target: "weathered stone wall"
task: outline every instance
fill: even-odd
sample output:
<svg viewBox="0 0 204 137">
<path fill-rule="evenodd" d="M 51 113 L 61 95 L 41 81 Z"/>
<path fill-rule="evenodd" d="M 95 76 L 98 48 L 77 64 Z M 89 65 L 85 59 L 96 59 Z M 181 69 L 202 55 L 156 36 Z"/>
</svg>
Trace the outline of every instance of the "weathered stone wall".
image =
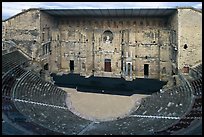
<svg viewBox="0 0 204 137">
<path fill-rule="evenodd" d="M 171 59 L 172 65 L 171 63 L 172 71 L 172 75 L 174 75 L 178 74 L 178 51 L 179 53 L 178 46 L 178 36 L 179 38 L 178 33 L 178 11 L 175 12 L 175 13 L 171 15 L 168 21 L 169 25 L 170 24 L 169 26 L 171 31 L 170 30 L 171 36 L 170 34 L 171 38 L 170 36 L 171 46 Z"/>
<path fill-rule="evenodd" d="M 138 77 L 144 77 L 144 64 L 149 64 L 149 78 L 160 78 L 160 52 L 162 51 L 162 61 L 166 62 L 161 64 L 166 67 L 167 75 L 172 70 L 168 67 L 169 61 L 169 49 L 164 52 L 159 49 L 160 44 L 167 49 L 170 42 L 165 42 L 169 36 L 169 32 L 167 35 L 163 35 L 165 29 L 168 29 L 167 23 L 167 18 L 143 18 L 139 17 L 137 18 L 111 18 L 113 19 L 105 18 L 88 18 L 80 19 L 76 18 L 68 19 L 60 18 L 58 22 L 58 26 L 59 30 L 53 31 L 52 36 L 52 46 L 58 54 L 52 53 L 52 62 L 55 62 L 51 67 L 53 71 L 60 70 L 66 72 L 70 72 L 70 60 L 74 60 L 74 73 L 79 73 L 86 76 L 90 75 L 94 73 L 95 76 L 103 76 L 120 77 L 122 73 L 121 65 L 125 66 L 127 61 L 132 63 L 132 72 L 133 78 Z M 111 72 L 104 72 L 105 63 L 105 59 L 111 59 Z M 105 41 L 106 37 L 104 33 L 109 30 L 112 33 L 113 37 L 110 42 Z M 122 53 L 124 55 L 123 62 L 121 62 L 121 57 Z M 61 59 L 59 53 L 61 50 Z"/>
<path fill-rule="evenodd" d="M 59 30 L 55 29 L 53 29 L 52 32 L 52 39 L 51 46 L 52 52 L 50 56 L 49 68 L 51 72 L 55 72 L 56 73 L 60 71 L 61 65 L 61 48 L 60 43 L 61 43 L 59 39 L 60 35 L 60 34 Z"/>
<path fill-rule="evenodd" d="M 51 63 L 52 58 L 50 58 L 50 54 L 54 53 L 52 52 L 53 48 L 52 43 L 52 30 L 54 31 L 56 30 L 55 21 L 54 17 L 53 17 L 48 14 L 41 11 L 40 12 L 40 41 L 41 43 L 39 47 L 38 48 L 38 55 L 41 61 L 41 64 L 44 65 L 48 63 L 48 67 L 50 71 L 51 67 L 50 69 L 51 65 L 52 67 Z"/>
<path fill-rule="evenodd" d="M 10 19 L 5 21 L 5 40 L 11 40 L 17 44 L 20 48 L 31 56 L 32 56 L 32 51 L 33 45 L 34 43 L 39 45 L 40 41 L 40 15 L 39 10 L 27 10 L 29 11 L 24 11 L 24 13 L 17 15 Z"/>
<path fill-rule="evenodd" d="M 46 13 L 45 13 L 41 11 L 40 14 L 40 29 L 41 33 L 40 38 L 41 36 L 41 42 L 44 43 L 45 43 L 51 40 L 51 36 L 53 28 L 54 29 L 56 29 L 55 18 Z"/>
<path fill-rule="evenodd" d="M 186 65 L 190 67 L 194 66 L 194 65 L 199 63 L 202 62 L 202 13 L 198 11 L 191 9 L 180 8 L 179 10 L 178 8 L 178 51 L 179 49 L 178 58 L 178 68 L 184 71 L 183 68 Z"/>
<path fill-rule="evenodd" d="M 5 40 L 12 40 L 26 52 L 31 55 L 33 50 L 36 54 L 32 57 L 38 57 L 42 65 L 48 63 L 49 71 L 57 73 L 61 71 L 69 73 L 70 72 L 79 73 L 84 76 L 91 76 L 89 75 L 112 77 L 123 77 L 127 79 L 149 77 L 149 78 L 166 79 L 174 73 L 177 68 L 182 69 L 185 64 L 191 66 L 202 61 L 201 57 L 202 51 L 201 49 L 202 39 L 201 25 L 202 13 L 196 11 L 191 9 L 177 9 L 179 10 L 169 17 L 138 17 L 130 18 L 126 17 L 100 18 L 102 17 L 94 18 L 89 17 L 83 18 L 57 17 L 51 16 L 39 10 L 28 10 L 4 22 L 5 33 Z M 144 76 L 144 64 L 148 65 L 148 76 Z M 74 62 L 74 66 L 71 71 L 70 62 Z M 187 48 L 183 49 L 185 44 L 187 44 Z M 110 63 L 104 62 L 108 60 Z"/>
<path fill-rule="evenodd" d="M 5 40 L 5 33 L 6 35 L 5 28 L 5 21 L 2 21 L 2 40 Z M 2 48 L 3 48 L 3 47 L 2 46 Z"/>
</svg>

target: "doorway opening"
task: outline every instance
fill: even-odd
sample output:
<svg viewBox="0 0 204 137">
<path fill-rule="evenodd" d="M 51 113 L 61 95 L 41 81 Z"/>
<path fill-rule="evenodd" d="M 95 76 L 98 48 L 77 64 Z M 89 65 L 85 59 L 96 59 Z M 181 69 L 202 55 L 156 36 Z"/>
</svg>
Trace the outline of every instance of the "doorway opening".
<svg viewBox="0 0 204 137">
<path fill-rule="evenodd" d="M 44 70 L 48 70 L 49 69 L 48 64 L 47 62 L 44 66 Z"/>
<path fill-rule="evenodd" d="M 111 59 L 105 59 L 105 68 L 104 66 L 105 70 L 103 71 L 107 72 L 111 72 Z"/>
<path fill-rule="evenodd" d="M 148 78 L 149 74 L 149 64 L 144 64 L 144 77 L 147 78 Z"/>
<path fill-rule="evenodd" d="M 187 65 L 186 64 L 183 68 L 183 73 L 189 73 L 189 66 Z"/>
<path fill-rule="evenodd" d="M 74 70 L 74 60 L 70 60 L 70 72 L 73 72 Z"/>
<path fill-rule="evenodd" d="M 128 69 L 127 67 L 128 71 L 128 76 L 130 76 L 130 73 L 131 65 L 132 64 L 128 63 Z"/>
</svg>

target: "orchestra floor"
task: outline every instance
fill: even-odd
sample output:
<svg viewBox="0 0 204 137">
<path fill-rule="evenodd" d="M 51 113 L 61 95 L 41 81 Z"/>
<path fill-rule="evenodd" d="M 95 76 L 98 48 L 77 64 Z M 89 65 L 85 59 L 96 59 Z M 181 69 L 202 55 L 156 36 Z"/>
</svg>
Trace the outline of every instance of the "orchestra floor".
<svg viewBox="0 0 204 137">
<path fill-rule="evenodd" d="M 68 94 L 67 101 L 66 101 L 68 106 L 72 112 L 79 116 L 84 118 L 87 119 L 95 121 L 105 121 L 114 120 L 120 117 L 120 118 L 124 117 L 128 115 L 133 111 L 136 110 L 140 103 L 141 99 L 147 96 L 149 95 L 147 95 L 135 94 L 131 96 L 112 95 L 106 94 L 89 93 L 85 92 L 80 92 L 75 89 L 60 87 L 61 89 L 65 90 Z"/>
</svg>

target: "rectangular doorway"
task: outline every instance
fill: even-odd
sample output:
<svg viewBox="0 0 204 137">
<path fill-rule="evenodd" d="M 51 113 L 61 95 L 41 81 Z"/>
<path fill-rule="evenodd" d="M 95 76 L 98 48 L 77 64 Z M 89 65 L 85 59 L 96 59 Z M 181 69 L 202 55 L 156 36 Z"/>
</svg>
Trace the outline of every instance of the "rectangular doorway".
<svg viewBox="0 0 204 137">
<path fill-rule="evenodd" d="M 105 59 L 105 64 L 104 62 L 105 66 L 104 65 L 105 70 L 103 71 L 107 72 L 111 72 L 111 59 Z"/>
<path fill-rule="evenodd" d="M 127 68 L 128 66 L 127 71 L 128 71 L 127 75 L 130 76 L 130 74 L 131 64 L 129 62 L 128 64 Z"/>
<path fill-rule="evenodd" d="M 70 72 L 73 72 L 74 70 L 74 60 L 70 60 Z"/>
<path fill-rule="evenodd" d="M 149 64 L 144 64 L 144 77 L 148 77 L 149 75 Z"/>
</svg>

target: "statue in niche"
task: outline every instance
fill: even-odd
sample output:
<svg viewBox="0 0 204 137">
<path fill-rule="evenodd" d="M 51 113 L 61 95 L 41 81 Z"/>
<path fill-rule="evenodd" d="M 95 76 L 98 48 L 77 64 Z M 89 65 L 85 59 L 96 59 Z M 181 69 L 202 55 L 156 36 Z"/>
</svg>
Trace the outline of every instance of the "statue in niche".
<svg viewBox="0 0 204 137">
<path fill-rule="evenodd" d="M 106 31 L 102 34 L 104 35 L 103 39 L 104 43 L 108 43 L 106 44 L 112 43 L 113 37 L 113 33 L 109 30 Z"/>
<path fill-rule="evenodd" d="M 106 36 L 106 41 L 104 42 L 109 43 L 110 43 L 110 36 Z"/>
</svg>

